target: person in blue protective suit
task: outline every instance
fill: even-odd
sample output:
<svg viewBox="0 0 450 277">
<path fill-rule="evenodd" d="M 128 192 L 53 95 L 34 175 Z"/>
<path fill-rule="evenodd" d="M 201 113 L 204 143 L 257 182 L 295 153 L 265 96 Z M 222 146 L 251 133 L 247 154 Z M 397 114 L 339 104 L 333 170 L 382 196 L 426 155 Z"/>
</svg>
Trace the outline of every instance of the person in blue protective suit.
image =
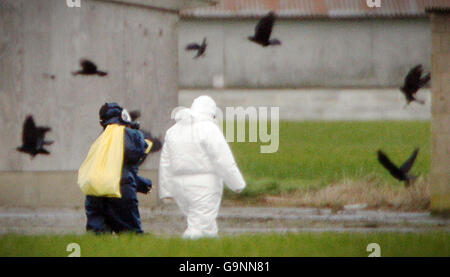
<svg viewBox="0 0 450 277">
<path fill-rule="evenodd" d="M 126 126 L 124 134 L 124 156 L 121 183 L 121 198 L 90 196 L 86 196 L 85 204 L 85 208 L 87 219 L 86 230 L 98 233 L 109 233 L 113 232 L 117 233 L 126 232 L 142 233 L 140 217 L 138 206 L 137 191 L 146 194 L 151 190 L 152 184 L 151 180 L 138 176 L 138 168 L 147 155 L 149 145 L 147 143 L 142 132 L 138 130 L 140 126 L 135 122 L 131 122 L 128 113 L 116 103 L 105 103 L 101 108 L 99 112 L 100 120 L 100 125 L 104 128 L 110 124 L 118 124 Z"/>
</svg>

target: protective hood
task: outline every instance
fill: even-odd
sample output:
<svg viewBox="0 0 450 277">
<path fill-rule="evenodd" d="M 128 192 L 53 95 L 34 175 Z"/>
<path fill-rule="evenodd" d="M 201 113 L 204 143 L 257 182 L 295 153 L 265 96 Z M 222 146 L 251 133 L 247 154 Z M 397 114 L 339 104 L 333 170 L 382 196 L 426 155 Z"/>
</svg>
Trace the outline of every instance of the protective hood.
<svg viewBox="0 0 450 277">
<path fill-rule="evenodd" d="M 112 102 L 113 103 L 105 103 L 101 108 L 99 112 L 100 123 L 104 128 L 110 124 L 119 124 L 126 125 L 132 128 L 138 129 L 140 127 L 135 128 L 135 125 L 139 126 L 138 122 L 133 122 L 127 110 L 122 108 L 121 106 L 116 103 Z"/>
<path fill-rule="evenodd" d="M 105 103 L 100 109 L 99 113 L 100 123 L 103 127 L 105 127 L 109 124 L 118 123 L 120 123 L 120 119 L 123 108 L 121 107 L 116 103 Z"/>
<path fill-rule="evenodd" d="M 194 121 L 201 121 L 206 120 L 213 121 L 216 114 L 217 108 L 215 101 L 211 97 L 204 95 L 196 98 L 193 102 L 190 109 L 186 108 L 179 110 L 175 115 L 175 120 L 178 122 L 183 121 L 187 123 Z"/>
</svg>

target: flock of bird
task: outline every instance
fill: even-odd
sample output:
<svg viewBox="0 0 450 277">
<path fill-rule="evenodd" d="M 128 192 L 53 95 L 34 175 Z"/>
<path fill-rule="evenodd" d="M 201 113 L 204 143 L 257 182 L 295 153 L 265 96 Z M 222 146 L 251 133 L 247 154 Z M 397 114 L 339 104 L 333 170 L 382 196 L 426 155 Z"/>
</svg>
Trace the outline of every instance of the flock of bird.
<svg viewBox="0 0 450 277">
<path fill-rule="evenodd" d="M 404 95 L 406 99 L 406 105 L 409 105 L 413 100 L 423 105 L 426 101 L 416 98 L 417 91 L 425 86 L 430 80 L 431 74 L 429 73 L 423 76 L 423 66 L 419 64 L 410 69 L 408 73 L 404 79 L 404 83 L 400 90 Z M 418 177 L 408 173 L 410 170 L 414 163 L 418 153 L 419 149 L 417 148 L 405 162 L 399 167 L 392 163 L 385 153 L 378 149 L 378 160 L 389 172 L 393 177 L 400 181 L 404 181 L 406 188 L 413 184 L 414 180 Z"/>
<path fill-rule="evenodd" d="M 262 46 L 265 47 L 272 45 L 281 45 L 281 40 L 271 38 L 272 31 L 276 18 L 275 13 L 271 11 L 265 16 L 260 19 L 257 24 L 253 35 L 248 37 L 248 41 L 249 40 Z M 194 50 L 198 52 L 194 58 L 195 59 L 202 56 L 204 56 L 207 46 L 206 37 L 201 44 L 197 43 L 189 43 L 184 49 L 188 51 L 192 51 Z"/>
<path fill-rule="evenodd" d="M 33 158 L 39 154 L 48 155 L 51 153 L 43 146 L 53 144 L 53 141 L 46 141 L 45 136 L 47 132 L 51 131 L 51 128 L 47 126 L 36 126 L 32 115 L 28 115 L 23 123 L 22 136 L 22 145 L 16 148 L 16 150 L 28 154 Z M 108 73 L 104 71 L 98 70 L 95 63 L 86 59 L 81 59 L 80 62 L 81 69 L 71 73 L 74 75 L 83 75 L 90 76 L 97 75 L 101 77 L 107 76 Z M 151 149 L 151 153 L 159 151 L 162 147 L 161 141 L 157 138 L 152 136 L 151 132 L 141 129 L 141 131 L 144 135 L 145 138 L 150 140 L 154 143 Z M 129 111 L 131 122 L 136 123 L 129 127 L 140 129 L 137 119 L 141 116 L 141 112 L 138 110 Z"/>
<path fill-rule="evenodd" d="M 18 151 L 29 154 L 32 158 L 38 154 L 43 154 L 47 155 L 51 153 L 43 147 L 46 145 L 51 145 L 54 141 L 45 141 L 45 134 L 51 130 L 51 127 L 41 126 L 36 126 L 32 116 L 30 114 L 24 121 L 22 135 L 22 146 L 16 148 Z M 400 90 L 404 95 L 406 99 L 406 105 L 409 105 L 413 100 L 424 105 L 424 101 L 416 98 L 416 93 L 430 81 L 430 73 L 423 76 L 423 68 L 420 64 L 411 68 L 404 79 L 404 83 Z M 409 173 L 418 155 L 418 147 L 407 160 L 399 167 L 394 164 L 383 151 L 378 150 L 378 160 L 389 172 L 392 176 L 400 181 L 405 182 L 405 186 L 410 186 L 417 177 Z M 274 45 L 281 45 L 281 41 L 277 39 L 271 38 L 272 31 L 276 18 L 275 13 L 271 11 L 259 20 L 255 28 L 254 34 L 247 39 L 263 47 Z M 96 75 L 101 77 L 108 76 L 107 72 L 99 70 L 95 64 L 91 61 L 83 58 L 80 62 L 81 69 L 71 73 L 74 75 Z M 186 46 L 186 51 L 197 51 L 194 59 L 205 55 L 208 40 L 204 38 L 201 44 L 197 43 L 191 43 Z M 151 133 L 142 129 L 145 136 L 153 141 L 154 145 L 151 152 L 159 151 L 162 146 L 160 139 L 152 137 Z M 132 121 L 136 121 L 141 115 L 139 110 L 129 112 Z"/>
</svg>

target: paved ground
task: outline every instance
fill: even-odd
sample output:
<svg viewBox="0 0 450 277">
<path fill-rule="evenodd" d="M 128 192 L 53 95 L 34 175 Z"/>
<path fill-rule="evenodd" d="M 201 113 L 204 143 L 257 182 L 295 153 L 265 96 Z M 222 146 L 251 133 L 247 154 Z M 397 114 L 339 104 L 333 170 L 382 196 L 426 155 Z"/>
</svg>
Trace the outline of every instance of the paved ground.
<svg viewBox="0 0 450 277">
<path fill-rule="evenodd" d="M 321 232 L 325 231 L 342 232 L 346 231 L 357 232 L 422 232 L 434 230 L 441 230 L 450 231 L 450 220 L 432 216 L 426 212 L 390 212 L 363 210 L 346 210 L 335 212 L 328 209 L 301 208 L 239 207 L 231 207 L 223 206 L 218 218 L 220 234 L 227 235 L 246 233 L 260 233 L 275 232 L 279 233 L 294 232 Z M 84 233 L 85 216 L 83 210 L 65 210 L 41 209 L 37 210 L 0 208 L 0 234 L 12 232 L 27 234 L 67 234 L 74 233 L 79 234 Z M 181 235 L 185 228 L 185 220 L 175 205 L 170 204 L 148 209 L 141 209 L 143 229 L 147 232 L 165 236 L 176 236 Z"/>
</svg>

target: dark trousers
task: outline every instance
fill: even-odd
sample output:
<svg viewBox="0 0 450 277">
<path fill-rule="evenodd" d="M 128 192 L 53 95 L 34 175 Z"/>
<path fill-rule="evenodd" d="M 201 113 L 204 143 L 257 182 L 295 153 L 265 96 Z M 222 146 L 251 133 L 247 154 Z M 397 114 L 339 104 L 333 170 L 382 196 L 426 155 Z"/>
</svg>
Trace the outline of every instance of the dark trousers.
<svg viewBox="0 0 450 277">
<path fill-rule="evenodd" d="M 85 209 L 87 218 L 86 231 L 92 231 L 98 234 L 103 233 L 109 233 L 113 232 L 118 233 L 127 232 L 142 233 L 140 217 L 137 198 L 123 197 L 121 198 L 99 197 L 93 196 L 86 196 L 85 205 Z"/>
</svg>

